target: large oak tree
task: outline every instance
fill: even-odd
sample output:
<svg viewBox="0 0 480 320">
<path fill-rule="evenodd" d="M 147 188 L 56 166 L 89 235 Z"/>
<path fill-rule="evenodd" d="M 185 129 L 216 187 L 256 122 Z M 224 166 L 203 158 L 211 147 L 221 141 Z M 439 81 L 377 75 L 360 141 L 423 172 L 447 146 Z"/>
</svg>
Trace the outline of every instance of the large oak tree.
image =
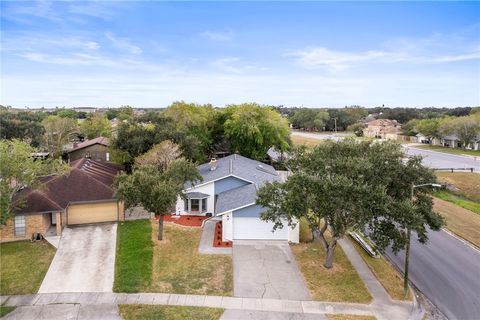
<svg viewBox="0 0 480 320">
<path fill-rule="evenodd" d="M 406 230 L 409 228 L 417 233 L 420 241 L 425 242 L 427 238 L 426 230 L 427 226 L 438 231 L 444 220 L 433 210 L 428 188 L 416 189 L 414 199 L 411 195 L 413 185 L 435 181 L 431 170 L 422 166 L 420 158 L 412 158 L 405 162 L 403 153 L 398 145 L 393 143 L 358 142 L 350 139 L 338 142 L 329 141 L 312 149 L 303 148 L 294 153 L 293 158 L 287 163 L 293 173 L 284 184 L 276 182 L 264 185 L 259 191 L 257 203 L 267 207 L 262 219 L 274 221 L 277 228 L 283 225 L 282 220 L 287 220 L 290 225 L 295 225 L 300 218 L 306 219 L 313 233 L 317 234 L 326 251 L 324 266 L 331 269 L 337 243 L 349 230 L 358 229 L 368 233 L 381 249 L 391 244 L 395 252 L 402 249 L 408 240 Z M 328 229 L 332 237 L 325 236 Z"/>
</svg>

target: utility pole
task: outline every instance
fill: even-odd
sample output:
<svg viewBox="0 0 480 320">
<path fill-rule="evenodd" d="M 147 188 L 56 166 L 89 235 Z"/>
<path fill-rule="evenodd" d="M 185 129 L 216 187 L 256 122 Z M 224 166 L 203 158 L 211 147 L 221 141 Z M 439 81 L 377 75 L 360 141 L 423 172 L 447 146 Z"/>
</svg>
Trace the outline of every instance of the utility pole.
<svg viewBox="0 0 480 320">
<path fill-rule="evenodd" d="M 336 117 L 332 119 L 334 119 L 334 130 L 336 134 L 337 132 L 337 118 Z"/>
<path fill-rule="evenodd" d="M 407 229 L 407 236 L 406 251 L 405 255 L 404 276 L 404 295 L 406 298 L 408 291 L 409 269 L 409 260 L 410 250 L 411 234 L 411 230 L 408 226 Z M 411 201 L 413 204 L 414 196 L 414 190 L 416 186 L 412 183 L 411 190 L 411 194 L 410 199 L 411 197 Z"/>
</svg>

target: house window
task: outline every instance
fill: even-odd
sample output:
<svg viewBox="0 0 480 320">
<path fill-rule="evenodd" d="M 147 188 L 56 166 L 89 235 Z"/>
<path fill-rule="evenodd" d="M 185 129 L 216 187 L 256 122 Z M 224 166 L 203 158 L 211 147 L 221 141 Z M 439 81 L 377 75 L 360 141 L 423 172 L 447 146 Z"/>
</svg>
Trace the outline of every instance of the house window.
<svg viewBox="0 0 480 320">
<path fill-rule="evenodd" d="M 188 212 L 188 204 L 189 200 L 184 200 L 184 211 L 187 212 Z"/>
<path fill-rule="evenodd" d="M 15 236 L 25 236 L 26 229 L 25 216 L 15 216 L 14 224 L 15 232 Z"/>
<path fill-rule="evenodd" d="M 202 212 L 203 212 L 207 211 L 207 199 L 205 198 L 203 199 L 202 200 Z"/>
<path fill-rule="evenodd" d="M 191 211 L 194 212 L 198 212 L 199 210 L 199 199 L 192 199 L 190 200 L 191 202 Z"/>
</svg>

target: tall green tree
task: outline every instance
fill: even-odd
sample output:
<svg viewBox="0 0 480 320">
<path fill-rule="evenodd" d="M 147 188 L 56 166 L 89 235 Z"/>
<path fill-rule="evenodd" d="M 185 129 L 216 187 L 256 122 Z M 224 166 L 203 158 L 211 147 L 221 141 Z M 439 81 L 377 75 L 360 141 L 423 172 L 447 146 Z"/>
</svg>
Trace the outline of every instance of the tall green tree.
<svg viewBox="0 0 480 320">
<path fill-rule="evenodd" d="M 280 114 L 269 107 L 263 107 L 254 103 L 235 105 L 228 106 L 229 116 L 224 125 L 225 134 L 226 138 L 230 140 L 232 151 L 235 151 L 247 157 L 255 159 L 264 159 L 270 147 L 274 147 L 280 151 L 286 151 L 289 147 L 288 143 L 290 132 L 287 120 L 279 115 Z"/>
<path fill-rule="evenodd" d="M 110 137 L 112 128 L 110 123 L 106 116 L 98 113 L 93 113 L 88 115 L 87 119 L 80 123 L 80 133 L 88 139 L 93 139 L 101 136 L 106 137 Z"/>
<path fill-rule="evenodd" d="M 440 123 L 440 119 L 438 118 L 434 118 L 430 119 L 424 119 L 417 121 L 416 125 L 415 126 L 415 130 L 427 137 L 427 138 L 432 139 L 437 138 L 441 138 L 443 134 L 442 133 Z"/>
<path fill-rule="evenodd" d="M 17 199 L 14 202 L 14 198 L 22 188 L 27 187 L 34 189 L 41 188 L 42 184 L 40 177 L 52 174 L 67 174 L 70 168 L 65 164 L 62 165 L 58 160 L 50 159 L 42 160 L 36 159 L 31 155 L 38 151 L 27 143 L 17 140 L 0 140 L 0 224 L 3 225 L 11 216 L 14 210 L 22 206 L 22 199 Z"/>
<path fill-rule="evenodd" d="M 56 115 L 60 117 L 65 118 L 78 119 L 79 115 L 76 111 L 72 109 L 68 109 L 64 108 L 56 112 Z"/>
<path fill-rule="evenodd" d="M 44 142 L 46 147 L 49 152 L 51 152 L 53 157 L 58 157 L 62 155 L 64 150 L 65 145 L 71 141 L 78 134 L 79 130 L 76 120 L 69 118 L 64 118 L 56 116 L 48 116 L 45 120 L 41 121 L 45 131 L 44 136 Z"/>
<path fill-rule="evenodd" d="M 48 115 L 42 112 L 32 113 L 34 112 L 14 112 L 6 108 L 0 108 L 0 139 L 18 139 L 26 142 L 37 148 L 42 142 L 44 131 L 41 121 Z"/>
<path fill-rule="evenodd" d="M 426 226 L 438 231 L 443 222 L 440 216 L 433 211 L 431 198 L 426 194 L 427 190 L 419 190 L 413 203 L 410 197 L 412 185 L 434 179 L 428 169 L 422 166 L 418 158 L 411 159 L 405 164 L 403 160 L 404 156 L 399 145 L 392 143 L 375 143 L 368 141 L 359 143 L 351 140 L 337 142 L 329 141 L 312 149 L 298 149 L 288 164 L 293 173 L 284 184 L 276 182 L 266 185 L 259 190 L 257 203 L 267 208 L 262 218 L 275 222 L 275 227 L 283 226 L 284 221 L 294 226 L 300 218 L 305 218 L 314 234 L 318 234 L 326 252 L 324 266 L 331 269 L 337 241 L 352 229 L 359 229 L 369 233 L 381 249 L 390 244 L 396 252 L 406 245 L 406 228 L 416 231 L 421 241 L 426 241 Z M 396 223 L 404 227 L 403 231 L 395 229 Z M 328 239 L 324 233 L 329 229 L 332 236 Z"/>
<path fill-rule="evenodd" d="M 176 159 L 169 164 L 164 170 L 154 165 L 144 165 L 136 167 L 131 174 L 123 173 L 116 177 L 115 186 L 119 198 L 124 202 L 126 208 L 141 206 L 146 210 L 152 213 L 159 215 L 159 227 L 158 240 L 163 240 L 163 227 L 165 214 L 172 212 L 175 204 L 178 197 L 185 197 L 183 192 L 184 184 L 188 182 L 192 184 L 202 179 L 195 165 L 189 161 L 184 159 Z"/>
</svg>

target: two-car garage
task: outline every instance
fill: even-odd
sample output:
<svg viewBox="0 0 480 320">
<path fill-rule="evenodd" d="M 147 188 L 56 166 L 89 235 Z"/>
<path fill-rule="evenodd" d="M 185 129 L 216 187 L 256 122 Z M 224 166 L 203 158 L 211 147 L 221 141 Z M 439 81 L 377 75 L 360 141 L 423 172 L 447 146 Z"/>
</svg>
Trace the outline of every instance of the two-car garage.
<svg viewBox="0 0 480 320">
<path fill-rule="evenodd" d="M 66 214 L 67 219 L 66 223 L 69 225 L 90 224 L 92 223 L 111 222 L 122 220 L 123 216 L 123 211 L 120 204 L 116 201 L 112 202 L 95 202 L 89 203 L 71 204 L 67 207 Z"/>
<path fill-rule="evenodd" d="M 262 221 L 259 217 L 247 217 L 233 213 L 233 239 L 236 240 L 288 240 L 288 231 L 287 226 L 281 229 L 277 229 L 272 233 L 274 223 Z"/>
<path fill-rule="evenodd" d="M 222 214 L 223 236 L 223 240 L 280 240 L 294 242 L 298 242 L 298 236 L 295 237 L 299 232 L 292 232 L 292 229 L 285 223 L 283 228 L 277 228 L 274 232 L 273 229 L 274 223 L 265 221 L 260 218 L 261 214 L 264 210 L 261 206 L 255 205 L 252 205 Z"/>
</svg>

